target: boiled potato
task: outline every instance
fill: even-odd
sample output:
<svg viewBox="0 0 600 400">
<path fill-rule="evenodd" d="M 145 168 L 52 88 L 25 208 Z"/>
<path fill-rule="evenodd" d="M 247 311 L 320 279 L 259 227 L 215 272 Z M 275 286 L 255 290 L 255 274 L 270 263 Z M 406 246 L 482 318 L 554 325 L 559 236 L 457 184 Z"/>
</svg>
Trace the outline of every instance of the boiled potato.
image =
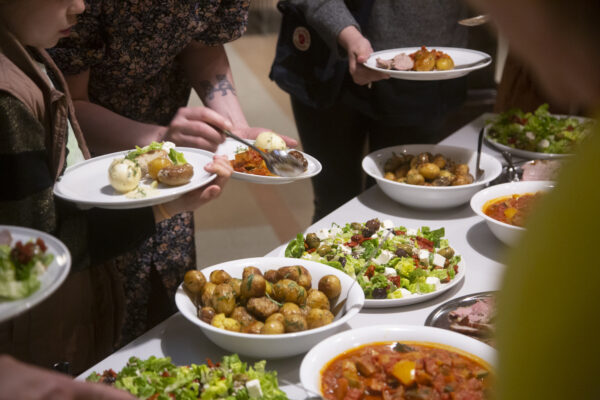
<svg viewBox="0 0 600 400">
<path fill-rule="evenodd" d="M 446 160 L 444 156 L 440 154 L 436 154 L 438 155 L 435 155 L 432 161 L 440 170 L 444 169 L 446 165 Z"/>
<path fill-rule="evenodd" d="M 417 71 L 431 71 L 435 68 L 436 62 L 436 57 L 434 53 L 432 52 L 427 52 L 427 53 L 423 55 L 423 56 L 416 59 L 415 62 L 414 69 Z"/>
<path fill-rule="evenodd" d="M 300 308 L 297 304 L 289 302 L 286 303 L 285 302 L 281 308 L 280 307 L 279 313 L 280 313 L 285 316 L 295 314 L 301 315 L 302 313 L 301 309 Z"/>
<path fill-rule="evenodd" d="M 213 307 L 217 313 L 222 313 L 228 316 L 232 313 L 236 305 L 235 294 L 232 288 L 228 283 L 222 283 L 217 285 L 213 293 L 211 301 Z"/>
<path fill-rule="evenodd" d="M 266 131 L 262 132 L 256 137 L 255 146 L 270 152 L 274 150 L 283 150 L 287 148 L 285 141 L 278 135 L 273 132 Z"/>
<path fill-rule="evenodd" d="M 467 164 L 456 164 L 456 165 L 454 169 L 454 173 L 457 175 L 465 175 L 469 174 L 469 168 Z"/>
<path fill-rule="evenodd" d="M 425 183 L 425 179 L 424 176 L 418 173 L 414 174 L 408 175 L 407 174 L 406 183 L 414 185 L 422 185 Z"/>
<path fill-rule="evenodd" d="M 210 277 L 210 282 L 211 282 L 217 285 L 223 283 L 228 282 L 231 278 L 230 274 L 228 273 L 224 270 L 216 270 L 211 272 Z"/>
<path fill-rule="evenodd" d="M 320 291 L 315 289 L 310 289 L 306 301 L 306 306 L 312 309 L 317 308 L 329 310 L 330 309 L 330 305 L 329 301 L 327 297 L 324 293 Z"/>
<path fill-rule="evenodd" d="M 312 308 L 308 314 L 307 318 L 306 318 L 309 329 L 313 329 L 319 327 L 330 324 L 334 320 L 334 315 L 328 310 L 317 308 Z"/>
<path fill-rule="evenodd" d="M 457 175 L 452 183 L 453 186 L 456 186 L 469 184 L 473 182 L 473 176 L 469 174 L 465 175 Z"/>
<path fill-rule="evenodd" d="M 142 172 L 139 166 L 129 159 L 114 159 L 108 168 L 109 181 L 112 187 L 119 192 L 126 193 L 135 189 L 138 185 L 142 177 Z"/>
<path fill-rule="evenodd" d="M 306 268 L 299 265 L 291 266 L 282 267 L 278 269 L 280 279 L 290 279 L 296 282 L 308 290 L 311 286 L 312 279 L 310 274 Z"/>
<path fill-rule="evenodd" d="M 322 277 L 319 281 L 318 286 L 319 291 L 320 291 L 326 295 L 328 299 L 335 299 L 340 295 L 341 291 L 341 283 L 338 277 L 334 275 L 327 275 Z"/>
</svg>

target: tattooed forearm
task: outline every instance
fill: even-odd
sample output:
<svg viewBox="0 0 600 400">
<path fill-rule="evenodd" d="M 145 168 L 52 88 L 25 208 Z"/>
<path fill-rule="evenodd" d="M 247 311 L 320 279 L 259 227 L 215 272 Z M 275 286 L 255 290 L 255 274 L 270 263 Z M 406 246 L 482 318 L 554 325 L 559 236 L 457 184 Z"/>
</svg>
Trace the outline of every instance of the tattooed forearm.
<svg viewBox="0 0 600 400">
<path fill-rule="evenodd" d="M 210 81 L 206 80 L 199 82 L 199 96 L 203 101 L 208 100 L 213 100 L 215 96 L 215 93 L 220 92 L 223 97 L 228 95 L 229 92 L 234 95 L 236 95 L 235 89 L 231 83 L 227 78 L 226 75 L 216 75 L 216 83 L 214 86 Z"/>
</svg>

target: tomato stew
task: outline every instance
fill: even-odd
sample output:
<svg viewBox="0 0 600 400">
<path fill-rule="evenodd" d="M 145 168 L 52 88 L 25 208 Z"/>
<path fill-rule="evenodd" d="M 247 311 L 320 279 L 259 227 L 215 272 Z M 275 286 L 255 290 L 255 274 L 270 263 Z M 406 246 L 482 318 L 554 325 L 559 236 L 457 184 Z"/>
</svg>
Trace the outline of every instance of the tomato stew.
<svg viewBox="0 0 600 400">
<path fill-rule="evenodd" d="M 448 400 L 452 399 L 475 400 L 490 398 L 491 368 L 483 361 L 447 346 L 430 343 L 408 342 L 387 342 L 369 344 L 348 351 L 333 359 L 321 372 L 321 388 L 325 399 L 336 400 L 350 400 L 433 399 Z"/>
<path fill-rule="evenodd" d="M 487 215 L 501 222 L 516 226 L 523 227 L 527 218 L 534 208 L 536 203 L 542 195 L 541 191 L 534 194 L 529 193 L 523 194 L 514 194 L 511 196 L 506 196 L 488 201 L 483 208 L 483 212 Z"/>
<path fill-rule="evenodd" d="M 249 149 L 246 151 L 235 154 L 235 159 L 230 161 L 234 171 L 238 172 L 251 174 L 255 175 L 270 176 L 276 176 L 268 170 L 266 166 L 265 162 L 262 158 L 259 153 L 252 149 Z"/>
</svg>

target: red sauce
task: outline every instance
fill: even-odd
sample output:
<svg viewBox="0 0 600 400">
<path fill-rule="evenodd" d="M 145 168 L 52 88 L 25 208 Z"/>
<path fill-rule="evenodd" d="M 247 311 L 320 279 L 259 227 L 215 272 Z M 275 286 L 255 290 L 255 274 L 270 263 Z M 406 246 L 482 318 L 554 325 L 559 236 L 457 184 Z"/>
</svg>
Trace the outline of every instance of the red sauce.
<svg viewBox="0 0 600 400">
<path fill-rule="evenodd" d="M 342 400 L 435 399 L 446 400 L 455 399 L 470 399 L 475 400 L 489 398 L 488 392 L 491 385 L 491 368 L 483 360 L 449 347 L 427 343 L 407 342 L 386 342 L 369 344 L 347 351 L 330 362 L 322 371 L 321 390 L 327 400 Z"/>
<path fill-rule="evenodd" d="M 235 154 L 235 159 L 230 161 L 234 171 L 239 172 L 265 176 L 276 176 L 268 170 L 264 161 L 257 151 L 249 149 L 246 151 Z"/>
<path fill-rule="evenodd" d="M 534 194 L 529 193 L 523 194 L 514 194 L 511 196 L 506 196 L 488 201 L 483 208 L 483 212 L 490 217 L 502 222 L 516 226 L 523 227 L 526 219 L 534 208 L 536 203 L 542 195 L 541 191 Z"/>
</svg>

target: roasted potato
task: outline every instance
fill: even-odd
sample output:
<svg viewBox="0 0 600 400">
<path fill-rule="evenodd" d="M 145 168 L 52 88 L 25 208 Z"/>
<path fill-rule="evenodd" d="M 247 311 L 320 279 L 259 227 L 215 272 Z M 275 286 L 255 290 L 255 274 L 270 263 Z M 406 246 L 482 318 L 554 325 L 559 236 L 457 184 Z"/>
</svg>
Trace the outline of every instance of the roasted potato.
<svg viewBox="0 0 600 400">
<path fill-rule="evenodd" d="M 231 286 L 236 297 L 236 299 L 240 297 L 241 295 L 241 288 L 242 280 L 238 278 L 232 278 L 226 283 L 229 284 Z"/>
<path fill-rule="evenodd" d="M 300 308 L 297 304 L 289 302 L 283 304 L 283 306 L 279 309 L 279 313 L 285 316 L 288 315 L 297 314 L 301 315 L 302 313 L 301 309 Z"/>
<path fill-rule="evenodd" d="M 292 302 L 301 305 L 305 304 L 306 299 L 307 295 L 306 289 L 294 281 L 290 279 L 282 279 L 276 283 L 273 287 L 273 294 L 275 299 L 280 302 Z"/>
<path fill-rule="evenodd" d="M 191 270 L 186 272 L 183 284 L 186 290 L 190 293 L 197 295 L 201 295 L 203 288 L 207 281 L 206 278 L 202 272 L 198 270 Z"/>
<path fill-rule="evenodd" d="M 242 327 L 242 331 L 243 333 L 256 334 L 261 334 L 262 330 L 264 326 L 264 323 L 260 321 L 254 320 L 251 324 Z"/>
<path fill-rule="evenodd" d="M 267 270 L 264 274 L 264 278 L 268 281 L 272 283 L 276 283 L 280 278 L 279 273 L 277 270 L 270 269 L 272 270 Z"/>
<path fill-rule="evenodd" d="M 312 277 L 308 271 L 305 267 L 298 265 L 293 266 L 280 267 L 278 271 L 280 279 L 290 279 L 298 283 L 308 290 L 311 286 Z M 322 249 L 322 251 L 330 251 L 330 247 L 329 249 Z M 321 249 L 321 246 L 318 248 Z"/>
<path fill-rule="evenodd" d="M 214 316 L 212 320 L 211 325 L 221 329 L 238 332 L 242 331 L 241 330 L 241 326 L 238 321 L 231 318 L 226 318 L 225 314 L 219 313 Z"/>
<path fill-rule="evenodd" d="M 230 318 L 232 318 L 239 322 L 242 327 L 243 328 L 251 324 L 255 321 L 255 318 L 247 311 L 245 307 L 240 306 L 236 306 L 230 316 Z"/>
<path fill-rule="evenodd" d="M 210 307 L 203 307 L 198 309 L 198 318 L 207 323 L 210 324 L 213 318 L 216 314 L 214 308 Z"/>
<path fill-rule="evenodd" d="M 241 288 L 241 297 L 244 299 L 248 299 L 254 297 L 261 297 L 265 295 L 266 291 L 266 282 L 265 278 L 261 275 L 257 275 L 253 273 L 249 273 L 242 281 Z"/>
<path fill-rule="evenodd" d="M 415 60 L 414 69 L 417 71 L 431 71 L 435 68 L 436 62 L 436 55 L 432 52 L 428 52 Z"/>
<path fill-rule="evenodd" d="M 252 266 L 248 266 L 243 269 L 242 279 L 251 274 L 258 275 L 263 275 L 261 270 L 256 267 Z"/>
<path fill-rule="evenodd" d="M 284 320 L 284 316 L 281 312 L 277 312 L 272 314 L 265 320 L 265 323 L 267 323 L 273 320 L 276 320 L 282 323 L 283 325 Z M 291 302 L 290 304 L 292 304 Z"/>
<path fill-rule="evenodd" d="M 318 290 L 325 294 L 329 300 L 337 298 L 341 292 L 341 283 L 338 277 L 334 275 L 327 275 L 322 277 L 319 281 L 318 286 Z"/>
<path fill-rule="evenodd" d="M 467 164 L 456 164 L 454 168 L 454 173 L 457 175 L 468 175 L 469 173 L 469 168 Z"/>
<path fill-rule="evenodd" d="M 311 289 L 308 293 L 306 301 L 306 306 L 312 309 L 317 308 L 329 310 L 330 308 L 330 303 L 326 295 L 322 292 L 316 289 Z"/>
<path fill-rule="evenodd" d="M 299 314 L 289 314 L 288 316 L 284 315 L 284 322 L 285 332 L 298 332 L 306 330 L 308 325 L 307 324 L 306 319 L 303 315 Z"/>
<path fill-rule="evenodd" d="M 235 294 L 231 286 L 227 283 L 222 283 L 217 285 L 213 293 L 211 301 L 213 307 L 217 313 L 222 313 L 228 316 L 231 314 L 236 306 L 236 301 Z"/>
<path fill-rule="evenodd" d="M 257 318 L 261 320 L 265 320 L 271 315 L 279 311 L 279 306 L 272 300 L 266 297 L 254 297 L 250 298 L 246 306 L 248 311 Z"/>
<path fill-rule="evenodd" d="M 212 297 L 214 292 L 217 285 L 211 282 L 207 282 L 204 286 L 201 297 L 201 304 L 206 307 L 212 307 Z"/>
<path fill-rule="evenodd" d="M 308 329 L 311 329 L 319 327 L 330 324 L 334 320 L 334 315 L 328 310 L 318 308 L 314 308 L 310 310 L 306 319 L 308 325 Z"/>
<path fill-rule="evenodd" d="M 228 282 L 231 278 L 231 276 L 224 270 L 216 270 L 211 272 L 210 277 L 210 282 L 214 283 L 215 285 L 219 285 L 219 284 Z"/>
<path fill-rule="evenodd" d="M 281 334 L 285 333 L 285 330 L 284 323 L 278 320 L 271 320 L 267 322 L 265 322 L 265 323 L 261 330 L 261 334 Z"/>
<path fill-rule="evenodd" d="M 454 68 L 454 63 L 452 59 L 448 56 L 440 56 L 436 61 L 436 62 L 435 66 L 437 70 L 450 70 Z"/>
</svg>

